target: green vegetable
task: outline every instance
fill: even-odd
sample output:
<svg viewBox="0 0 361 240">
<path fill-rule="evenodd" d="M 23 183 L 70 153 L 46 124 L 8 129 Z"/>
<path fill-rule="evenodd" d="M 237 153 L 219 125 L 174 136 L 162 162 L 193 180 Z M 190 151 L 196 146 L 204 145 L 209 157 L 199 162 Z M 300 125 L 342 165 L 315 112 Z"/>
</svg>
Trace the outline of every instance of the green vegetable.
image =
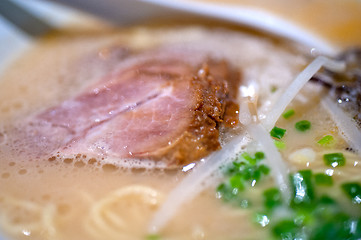
<svg viewBox="0 0 361 240">
<path fill-rule="evenodd" d="M 291 109 L 287 110 L 287 111 L 283 113 L 283 117 L 286 119 L 290 118 L 291 117 L 295 114 L 295 111 L 292 109 Z"/>
<path fill-rule="evenodd" d="M 257 181 L 259 180 L 261 176 L 261 171 L 257 168 L 259 167 L 250 166 L 248 166 L 244 168 L 241 174 L 242 174 L 242 176 L 247 182 L 247 180 L 250 181 L 256 180 Z"/>
<path fill-rule="evenodd" d="M 350 214 L 344 209 L 350 209 L 350 206 L 345 206 L 344 202 L 339 203 L 330 196 L 317 194 L 317 188 L 322 185 L 325 186 L 333 186 L 333 181 L 332 177 L 322 173 L 313 174 L 311 170 L 302 170 L 290 175 L 290 181 L 293 194 L 289 206 L 283 202 L 282 195 L 279 189 L 274 187 L 266 190 L 262 193 L 263 201 L 263 205 L 253 207 L 248 199 L 242 198 L 242 191 L 246 191 L 256 181 L 260 181 L 264 175 L 269 174 L 270 169 L 261 163 L 265 156 L 261 151 L 252 156 L 248 154 L 243 154 L 230 165 L 230 170 L 226 172 L 228 179 L 217 188 L 218 195 L 225 200 L 234 203 L 236 207 L 248 208 L 257 210 L 253 215 L 253 219 L 259 226 L 268 228 L 273 236 L 266 237 L 265 239 L 297 240 L 357 240 L 361 239 L 361 183 L 354 182 L 341 184 L 341 188 L 353 203 L 349 202 L 355 210 Z M 325 162 L 330 166 L 346 164 L 342 153 L 333 153 L 324 155 Z"/>
<path fill-rule="evenodd" d="M 245 161 L 246 160 L 249 164 L 253 165 L 256 164 L 257 161 L 256 158 L 251 157 L 246 151 L 245 153 L 244 153 L 241 155 Z"/>
<path fill-rule="evenodd" d="M 298 236 L 301 231 L 300 226 L 299 226 L 291 219 L 286 219 L 288 220 L 283 220 L 277 223 L 273 228 L 273 234 L 278 238 L 276 239 L 289 240 L 298 239 L 302 239 L 304 238 L 298 238 L 302 236 Z"/>
<path fill-rule="evenodd" d="M 351 198 L 353 203 L 357 204 L 361 204 L 361 185 L 358 183 L 344 183 L 346 184 L 342 184 L 341 188 L 347 195 L 347 196 Z"/>
<path fill-rule="evenodd" d="M 231 201 L 236 198 L 236 196 L 238 193 L 239 192 L 235 193 L 233 192 L 231 186 L 227 185 L 224 182 L 217 187 L 217 193 L 218 197 L 223 199 L 223 200 L 227 202 Z"/>
<path fill-rule="evenodd" d="M 261 180 L 262 176 L 268 175 L 270 171 L 268 167 L 259 163 L 265 158 L 265 154 L 262 152 L 256 152 L 254 156 L 252 156 L 245 152 L 240 157 L 233 161 L 231 165 L 227 168 L 225 172 L 229 179 L 220 184 L 217 188 L 217 196 L 223 199 L 228 202 L 230 201 L 238 204 L 242 207 L 249 205 L 249 201 L 243 198 L 240 193 L 247 189 L 247 187 L 251 186 L 253 187 L 257 182 Z"/>
<path fill-rule="evenodd" d="M 258 169 L 259 171 L 260 169 L 261 173 L 265 174 L 263 175 L 268 175 L 270 172 L 270 168 L 265 165 L 263 165 L 263 164 L 259 166 Z"/>
<path fill-rule="evenodd" d="M 276 147 L 280 150 L 284 149 L 286 146 L 286 144 L 284 142 L 276 140 L 274 140 L 274 143 Z"/>
<path fill-rule="evenodd" d="M 278 206 L 282 205 L 281 193 L 280 193 L 279 189 L 275 188 L 271 188 L 264 191 L 263 195 L 264 199 L 264 204 L 266 208 L 266 209 L 271 210 Z"/>
<path fill-rule="evenodd" d="M 326 135 L 317 142 L 319 144 L 322 146 L 328 146 L 332 144 L 333 144 L 334 140 L 333 136 L 329 135 Z"/>
<path fill-rule="evenodd" d="M 146 236 L 146 240 L 161 240 L 161 237 L 159 235 L 155 234 L 151 234 Z"/>
<path fill-rule="evenodd" d="M 271 88 L 271 92 L 273 93 L 277 91 L 278 87 L 274 85 L 272 85 Z"/>
<path fill-rule="evenodd" d="M 229 181 L 230 182 L 230 186 L 234 189 L 235 188 L 239 190 L 243 190 L 244 188 L 244 182 L 243 177 L 240 173 L 236 173 L 238 174 L 232 176 Z"/>
<path fill-rule="evenodd" d="M 336 203 L 332 198 L 326 195 L 322 195 L 324 196 L 321 196 L 319 200 L 319 204 L 324 205 L 331 205 Z"/>
<path fill-rule="evenodd" d="M 307 120 L 302 120 L 298 122 L 295 125 L 295 127 L 298 131 L 303 132 L 304 132 L 310 129 L 311 127 L 311 123 Z"/>
<path fill-rule="evenodd" d="M 335 167 L 340 166 L 344 166 L 346 162 L 346 160 L 342 153 L 331 153 L 329 154 L 324 154 L 323 158 L 326 165 L 329 166 Z"/>
<path fill-rule="evenodd" d="M 361 235 L 361 224 L 360 219 L 354 219 L 342 212 L 338 212 L 337 214 L 332 214 L 329 216 L 319 216 L 319 223 L 314 227 L 309 239 L 312 240 L 330 239 L 335 240 L 355 240 L 360 239 Z"/>
<path fill-rule="evenodd" d="M 318 173 L 314 175 L 315 179 L 315 183 L 318 185 L 332 186 L 333 185 L 333 181 L 332 176 L 327 175 L 323 173 Z"/>
<path fill-rule="evenodd" d="M 306 239 L 315 240 L 326 240 L 330 239 L 335 240 L 353 240 L 360 239 L 361 235 L 361 218 L 356 218 L 344 213 L 344 209 L 331 198 L 327 196 L 321 196 L 320 198 L 315 200 L 313 207 L 306 209 L 299 206 L 294 206 L 290 209 L 295 215 L 292 219 L 288 218 L 282 219 L 278 222 L 272 223 L 273 219 L 268 216 L 270 220 L 269 224 L 273 226 L 272 231 L 276 239 L 280 239 L 284 240 L 289 239 L 298 239 L 302 240 Z"/>
<path fill-rule="evenodd" d="M 349 215 L 344 211 L 344 207 L 338 204 L 335 200 L 328 196 L 324 195 L 320 197 L 317 196 L 315 188 L 312 183 L 312 172 L 309 170 L 303 170 L 291 175 L 291 180 L 294 191 L 294 197 L 289 207 L 294 216 L 292 219 L 288 218 L 282 219 L 278 222 L 272 224 L 272 216 L 269 216 L 273 234 L 279 239 L 296 239 L 305 240 L 303 239 L 318 240 L 330 239 L 337 240 L 352 240 L 361 239 L 361 223 L 360 212 L 357 217 Z M 358 183 L 346 183 L 341 186 L 344 191 L 352 200 L 355 204 L 361 204 L 361 185 Z M 332 183 L 332 178 L 322 173 L 313 175 L 316 183 L 328 184 Z"/>
<path fill-rule="evenodd" d="M 286 131 L 286 129 L 278 128 L 279 127 L 275 127 L 271 130 L 270 135 L 275 138 L 280 139 L 285 135 Z"/>
<path fill-rule="evenodd" d="M 292 186 L 293 190 L 293 195 L 292 204 L 297 205 L 307 205 L 311 204 L 315 197 L 314 188 L 313 189 L 312 178 L 312 171 L 310 170 L 302 170 L 290 176 Z"/>
<path fill-rule="evenodd" d="M 255 159 L 259 161 L 259 160 L 263 160 L 265 158 L 265 154 L 262 152 L 256 152 L 255 155 Z"/>
</svg>

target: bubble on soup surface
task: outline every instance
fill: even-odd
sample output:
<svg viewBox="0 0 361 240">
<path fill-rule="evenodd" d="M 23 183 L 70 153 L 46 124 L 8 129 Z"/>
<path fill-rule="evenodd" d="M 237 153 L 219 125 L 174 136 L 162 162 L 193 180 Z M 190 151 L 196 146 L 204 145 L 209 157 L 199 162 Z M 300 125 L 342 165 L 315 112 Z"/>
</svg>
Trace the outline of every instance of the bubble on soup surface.
<svg viewBox="0 0 361 240">
<path fill-rule="evenodd" d="M 104 172 L 114 172 L 119 169 L 118 168 L 118 167 L 112 164 L 105 164 L 101 166 L 103 167 L 102 168 Z"/>
<path fill-rule="evenodd" d="M 11 109 L 7 106 L 3 106 L 1 109 L 1 112 L 4 113 L 8 113 L 10 110 Z"/>
<path fill-rule="evenodd" d="M 18 172 L 19 175 L 25 175 L 27 172 L 27 170 L 25 169 L 20 169 Z"/>
<path fill-rule="evenodd" d="M 65 158 L 63 161 L 64 163 L 69 164 L 73 163 L 73 159 L 71 158 Z"/>
<path fill-rule="evenodd" d="M 20 102 L 14 102 L 12 106 L 15 111 L 16 109 L 16 111 L 21 109 L 25 107 L 25 104 L 24 103 L 19 101 Z"/>
<path fill-rule="evenodd" d="M 85 166 L 86 164 L 82 161 L 77 161 L 74 163 L 74 167 L 81 168 Z"/>
<path fill-rule="evenodd" d="M 98 162 L 97 161 L 95 158 L 90 158 L 87 163 L 90 165 L 93 165 Z"/>
<path fill-rule="evenodd" d="M 64 203 L 59 203 L 57 206 L 57 211 L 60 215 L 64 215 L 68 214 L 71 210 L 71 205 Z"/>
<path fill-rule="evenodd" d="M 135 168 L 131 169 L 131 172 L 136 174 L 145 173 L 146 171 L 146 169 L 144 168 Z"/>
<path fill-rule="evenodd" d="M 10 177 L 10 173 L 6 172 L 1 174 L 1 178 L 6 179 L 8 179 Z"/>
<path fill-rule="evenodd" d="M 45 194 L 42 196 L 42 200 L 47 201 L 49 201 L 51 198 L 51 196 L 47 194 Z"/>
<path fill-rule="evenodd" d="M 6 143 L 7 141 L 7 137 L 6 133 L 2 132 L 0 132 L 0 145 L 2 145 Z"/>
</svg>

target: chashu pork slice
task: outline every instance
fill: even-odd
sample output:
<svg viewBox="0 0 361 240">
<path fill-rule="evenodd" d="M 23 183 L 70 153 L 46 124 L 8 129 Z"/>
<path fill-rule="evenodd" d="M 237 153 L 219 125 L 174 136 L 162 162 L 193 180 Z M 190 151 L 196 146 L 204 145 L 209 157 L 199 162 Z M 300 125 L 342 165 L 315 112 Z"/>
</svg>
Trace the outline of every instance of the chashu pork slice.
<svg viewBox="0 0 361 240">
<path fill-rule="evenodd" d="M 205 55 L 195 53 L 191 54 L 182 52 L 177 53 L 171 51 L 167 54 L 166 50 L 158 50 L 145 57 L 139 57 L 129 60 L 113 73 L 105 77 L 74 98 L 66 101 L 39 114 L 31 122 L 35 126 L 37 134 L 43 135 L 47 139 L 55 138 L 53 153 L 62 156 L 83 154 L 92 157 L 110 158 L 120 161 L 124 159 L 147 159 L 165 162 L 167 166 L 174 166 L 183 165 L 199 159 L 220 148 L 219 137 L 219 128 L 225 118 L 233 118 L 236 122 L 236 109 L 232 101 L 235 97 L 239 82 L 239 73 L 235 71 L 224 61 L 212 61 Z M 226 111 L 228 107 L 234 111 Z M 48 144 L 53 144 L 51 139 Z"/>
</svg>

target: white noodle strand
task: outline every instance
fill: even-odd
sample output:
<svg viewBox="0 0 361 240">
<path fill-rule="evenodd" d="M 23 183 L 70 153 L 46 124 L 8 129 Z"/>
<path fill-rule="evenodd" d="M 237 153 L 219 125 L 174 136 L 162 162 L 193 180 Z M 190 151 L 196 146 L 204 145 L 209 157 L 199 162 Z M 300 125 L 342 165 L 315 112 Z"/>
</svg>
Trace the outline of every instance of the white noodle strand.
<svg viewBox="0 0 361 240">
<path fill-rule="evenodd" d="M 0 222 L 3 230 L 11 235 L 18 236 L 23 236 L 25 231 L 31 235 L 36 234 L 41 234 L 44 239 L 51 239 L 56 233 L 56 229 L 54 221 L 54 217 L 56 213 L 56 207 L 52 204 L 48 204 L 44 205 L 27 200 L 23 199 L 19 199 L 14 197 L 8 196 L 0 196 L 2 198 L 3 208 L 0 214 Z M 13 221 L 14 214 L 18 218 L 18 222 Z M 20 211 L 24 213 L 17 215 L 16 215 L 16 211 Z M 31 221 L 26 221 L 30 215 Z"/>
<path fill-rule="evenodd" d="M 84 227 L 87 232 L 94 237 L 101 239 L 129 239 L 142 231 L 138 231 L 146 224 L 147 219 L 150 215 L 163 199 L 163 197 L 161 193 L 154 189 L 143 185 L 131 185 L 116 190 L 93 204 L 89 212 L 89 217 L 86 219 Z M 129 203 L 137 203 L 137 215 L 132 211 L 136 210 L 130 206 Z M 114 210 L 116 204 L 120 209 Z M 138 228 L 131 228 L 134 224 Z M 131 217 L 128 216 L 133 213 Z"/>
<path fill-rule="evenodd" d="M 330 114 L 337 126 L 341 134 L 352 148 L 357 151 L 360 156 L 361 154 L 361 132 L 358 128 L 355 122 L 349 117 L 347 115 L 341 108 L 328 97 L 324 97 L 321 102 L 323 106 Z"/>
<path fill-rule="evenodd" d="M 339 62 L 335 61 L 323 56 L 319 56 L 311 62 L 295 79 L 278 99 L 273 108 L 264 120 L 263 125 L 265 126 L 266 130 L 270 131 L 274 126 L 276 122 L 289 104 L 303 87 L 311 78 L 314 74 L 318 72 L 322 66 L 324 66 L 329 69 L 337 72 L 345 70 L 345 62 Z"/>
</svg>

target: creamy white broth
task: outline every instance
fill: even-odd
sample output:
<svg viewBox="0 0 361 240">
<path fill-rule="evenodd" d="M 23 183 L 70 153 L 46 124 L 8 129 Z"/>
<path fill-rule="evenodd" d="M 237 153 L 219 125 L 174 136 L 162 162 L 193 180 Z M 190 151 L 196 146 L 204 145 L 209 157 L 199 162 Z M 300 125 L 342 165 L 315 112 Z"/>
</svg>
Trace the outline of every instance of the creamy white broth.
<svg viewBox="0 0 361 240">
<path fill-rule="evenodd" d="M 241 71 L 244 83 L 255 80 L 259 85 L 260 100 L 259 104 L 267 114 L 267 104 L 271 104 L 293 78 L 308 63 L 310 56 L 302 47 L 288 44 L 266 37 L 224 28 L 207 28 L 200 26 L 176 26 L 169 27 L 136 27 L 118 32 L 95 32 L 88 34 L 68 34 L 66 31 L 42 40 L 2 75 L 0 83 L 0 103 L 2 138 L 0 149 L 0 214 L 1 218 L 0 229 L 12 239 L 145 239 L 150 218 L 165 199 L 167 194 L 188 174 L 180 170 L 143 169 L 133 168 L 130 162 L 129 169 L 115 165 L 113 159 L 94 159 L 81 155 L 74 158 L 52 159 L 36 159 L 11 153 L 11 144 L 7 144 L 7 131 L 29 116 L 55 105 L 75 95 L 90 84 L 117 67 L 117 59 L 110 54 L 119 46 L 126 46 L 137 51 L 162 45 L 180 45 L 208 52 L 214 58 L 225 58 Z M 233 207 L 224 203 L 215 197 L 216 181 L 212 186 L 183 207 L 160 234 L 163 239 L 258 239 L 265 238 L 268 232 L 252 223 L 252 211 Z M 311 87 L 309 91 L 304 88 L 303 97 L 295 98 L 290 107 L 297 111 L 291 120 L 280 119 L 276 125 L 288 129 L 285 137 L 286 147 L 281 152 L 292 170 L 308 168 L 324 170 L 326 167 L 322 165 L 322 153 L 330 151 L 342 151 L 347 145 L 337 132 L 337 128 L 332 122 L 325 111 L 315 104 L 320 100 L 315 96 Z M 105 216 L 107 225 L 102 227 L 96 220 L 96 206 L 105 201 L 113 207 L 116 219 L 128 219 L 120 226 L 109 220 L 109 215 Z M 345 153 L 347 158 L 347 167 L 336 171 L 335 175 L 340 181 L 346 179 L 349 172 L 358 172 L 359 165 L 354 166 L 359 158 L 351 153 Z M 293 162 L 288 157 L 295 151 L 307 147 L 312 148 L 316 155 L 314 162 Z M 332 149 L 325 149 L 315 144 L 320 137 L 330 133 L 335 137 L 336 143 Z M 299 134 L 293 127 L 295 121 L 306 119 L 312 122 L 312 132 Z M 260 199 L 261 190 L 272 185 L 272 179 L 257 189 L 250 190 L 249 198 L 257 203 Z M 116 197 L 114 202 L 107 202 L 118 191 L 123 192 Z M 278 90 L 273 93 L 270 88 L 277 86 Z M 130 204 L 122 207 L 122 203 Z"/>
</svg>

